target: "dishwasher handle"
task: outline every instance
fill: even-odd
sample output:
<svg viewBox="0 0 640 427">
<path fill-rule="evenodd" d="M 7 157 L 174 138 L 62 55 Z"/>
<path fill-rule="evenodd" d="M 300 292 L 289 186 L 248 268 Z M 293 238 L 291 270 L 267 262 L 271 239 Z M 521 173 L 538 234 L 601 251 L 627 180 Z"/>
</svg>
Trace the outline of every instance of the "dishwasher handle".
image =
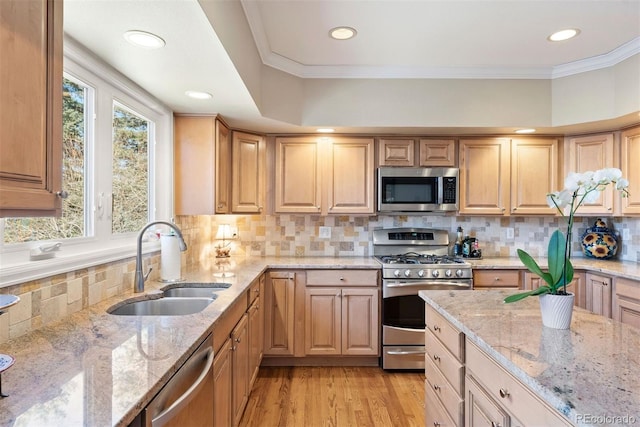
<svg viewBox="0 0 640 427">
<path fill-rule="evenodd" d="M 207 360 L 204 369 L 194 383 L 172 404 L 154 418 L 152 419 L 151 424 L 152 427 L 161 427 L 163 426 L 174 417 L 174 415 L 187 405 L 188 405 L 193 398 L 200 391 L 211 371 L 214 359 L 213 347 L 207 347 L 205 351 L 207 354 Z"/>
</svg>

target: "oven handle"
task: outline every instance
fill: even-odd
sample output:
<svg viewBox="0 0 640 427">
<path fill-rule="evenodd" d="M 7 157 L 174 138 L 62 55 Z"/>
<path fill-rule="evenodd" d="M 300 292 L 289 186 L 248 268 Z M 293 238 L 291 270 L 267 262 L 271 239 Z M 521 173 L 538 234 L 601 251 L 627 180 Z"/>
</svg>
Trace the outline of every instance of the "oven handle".
<svg viewBox="0 0 640 427">
<path fill-rule="evenodd" d="M 399 351 L 389 350 L 391 351 L 386 351 L 386 354 L 393 355 L 403 355 L 422 354 L 426 354 L 426 351 L 424 350 L 404 351 Z"/>
<path fill-rule="evenodd" d="M 395 326 L 387 325 L 383 324 L 383 327 L 401 331 L 410 332 L 416 332 L 425 333 L 426 329 L 424 328 L 406 328 Z"/>
<path fill-rule="evenodd" d="M 457 287 L 470 288 L 470 284 L 450 281 L 423 281 L 419 282 L 404 282 L 396 283 L 384 284 L 384 287 L 389 288 L 400 288 L 413 287 L 436 286 L 442 286 Z"/>
</svg>

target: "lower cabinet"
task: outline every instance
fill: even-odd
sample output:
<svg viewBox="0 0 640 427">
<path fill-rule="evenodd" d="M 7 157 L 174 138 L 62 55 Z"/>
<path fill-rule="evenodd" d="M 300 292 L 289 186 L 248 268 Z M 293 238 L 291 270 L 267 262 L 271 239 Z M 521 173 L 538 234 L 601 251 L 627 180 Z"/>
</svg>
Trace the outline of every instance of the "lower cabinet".
<svg viewBox="0 0 640 427">
<path fill-rule="evenodd" d="M 265 323 L 264 350 L 264 355 L 293 356 L 295 351 L 294 346 L 294 327 L 295 323 L 294 314 L 296 292 L 296 278 L 299 273 L 288 271 L 271 271 L 268 275 L 265 285 L 264 297 Z"/>
<path fill-rule="evenodd" d="M 612 312 L 614 320 L 631 325 L 640 329 L 640 281 L 636 281 L 624 278 L 616 278 L 614 282 L 613 299 L 613 307 Z"/>
<path fill-rule="evenodd" d="M 229 337 L 217 353 L 214 360 L 214 400 L 213 404 L 214 416 L 214 421 L 213 425 L 217 427 L 222 427 L 231 426 L 233 419 L 231 410 L 232 406 L 232 361 L 231 340 Z"/>
<path fill-rule="evenodd" d="M 520 270 L 514 269 L 487 269 L 485 270 L 473 269 L 473 287 L 475 290 L 490 289 L 521 289 L 521 275 Z"/>
<path fill-rule="evenodd" d="M 574 293 L 574 306 L 586 309 L 587 292 L 586 289 L 586 276 L 584 272 L 575 271 L 574 274 L 574 278 L 567 288 L 568 292 Z M 535 289 L 547 283 L 537 275 L 528 271 L 523 272 L 523 290 L 531 290 Z"/>
<path fill-rule="evenodd" d="M 610 318 L 612 317 L 612 279 L 609 277 L 591 273 L 586 273 L 586 309 L 603 316 Z"/>
<path fill-rule="evenodd" d="M 250 298 L 253 297 L 253 301 L 250 304 L 248 312 L 249 344 L 249 383 L 251 388 L 256 379 L 263 356 L 264 340 L 264 307 L 261 303 L 264 290 L 265 280 L 265 275 L 262 275 L 257 283 L 252 286 L 250 290 Z"/>
<path fill-rule="evenodd" d="M 249 351 L 248 328 L 248 316 L 246 313 L 238 323 L 231 334 L 232 354 L 232 399 L 233 425 L 238 426 L 248 399 L 249 391 Z"/>
</svg>

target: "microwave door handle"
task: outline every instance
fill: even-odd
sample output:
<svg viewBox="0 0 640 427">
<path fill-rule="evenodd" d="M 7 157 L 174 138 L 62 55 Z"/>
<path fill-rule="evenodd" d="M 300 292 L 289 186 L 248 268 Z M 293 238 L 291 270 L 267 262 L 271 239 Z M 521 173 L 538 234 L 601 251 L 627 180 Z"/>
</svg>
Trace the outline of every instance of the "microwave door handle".
<svg viewBox="0 0 640 427">
<path fill-rule="evenodd" d="M 444 178 L 440 176 L 436 178 L 437 196 L 437 204 L 438 206 L 442 206 L 443 202 L 443 186 Z"/>
</svg>

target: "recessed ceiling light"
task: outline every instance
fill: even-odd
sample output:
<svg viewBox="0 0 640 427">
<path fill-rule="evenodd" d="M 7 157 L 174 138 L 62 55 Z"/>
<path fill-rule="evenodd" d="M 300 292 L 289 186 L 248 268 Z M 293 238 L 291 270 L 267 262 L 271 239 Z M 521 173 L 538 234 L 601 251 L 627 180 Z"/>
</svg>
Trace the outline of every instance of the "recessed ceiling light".
<svg viewBox="0 0 640 427">
<path fill-rule="evenodd" d="M 206 99 L 210 99 L 213 97 L 211 93 L 199 91 L 192 91 L 190 90 L 185 92 L 186 95 L 192 98 L 197 99 L 205 100 Z"/>
<path fill-rule="evenodd" d="M 536 129 L 531 128 L 528 128 L 524 129 L 520 129 L 515 131 L 515 133 L 520 134 L 526 134 L 535 133 L 536 131 Z"/>
<path fill-rule="evenodd" d="M 357 33 L 356 29 L 349 27 L 335 27 L 329 31 L 329 36 L 337 40 L 345 40 L 353 38 Z"/>
<path fill-rule="evenodd" d="M 335 130 L 331 128 L 318 128 L 316 131 L 319 133 L 331 133 L 335 132 Z"/>
<path fill-rule="evenodd" d="M 580 33 L 580 29 L 566 29 L 564 30 L 558 31 L 552 34 L 548 37 L 548 40 L 553 41 L 562 41 L 570 39 L 576 36 Z"/>
<path fill-rule="evenodd" d="M 165 46 L 165 41 L 157 35 L 147 32 L 136 30 L 132 30 L 124 33 L 123 36 L 128 42 L 136 46 L 145 48 L 154 49 L 160 48 Z"/>
</svg>

